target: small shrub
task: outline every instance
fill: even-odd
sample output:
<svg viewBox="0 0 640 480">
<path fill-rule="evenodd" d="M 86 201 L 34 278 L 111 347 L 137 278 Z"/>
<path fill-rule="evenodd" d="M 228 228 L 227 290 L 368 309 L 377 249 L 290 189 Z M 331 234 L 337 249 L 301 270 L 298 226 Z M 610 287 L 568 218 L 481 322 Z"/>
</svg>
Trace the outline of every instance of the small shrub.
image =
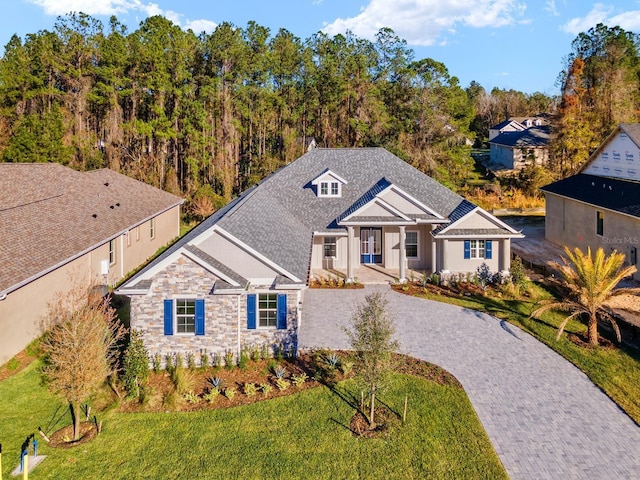
<svg viewBox="0 0 640 480">
<path fill-rule="evenodd" d="M 230 350 L 226 350 L 224 356 L 225 363 L 225 367 L 228 371 L 233 369 L 235 365 L 234 358 L 234 353 Z"/>
<path fill-rule="evenodd" d="M 273 359 L 270 359 L 267 364 L 267 373 L 269 372 L 273 372 L 278 366 L 277 362 Z"/>
<path fill-rule="evenodd" d="M 282 362 L 284 359 L 284 352 L 282 344 L 281 343 L 274 346 L 275 352 L 275 358 L 278 362 Z"/>
<path fill-rule="evenodd" d="M 175 356 L 175 361 L 174 365 L 175 369 L 180 369 L 184 368 L 184 360 L 182 355 L 179 351 Z"/>
<path fill-rule="evenodd" d="M 149 362 L 148 364 L 149 353 L 143 342 L 142 333 L 137 330 L 131 330 L 130 341 L 124 353 L 122 381 L 129 397 L 134 398 L 139 397 L 140 393 L 140 388 L 146 384 L 149 374 Z"/>
<path fill-rule="evenodd" d="M 266 343 L 262 345 L 260 353 L 262 361 L 263 360 L 267 360 L 271 358 L 271 356 L 269 351 L 269 347 Z"/>
<path fill-rule="evenodd" d="M 349 375 L 353 369 L 354 363 L 353 361 L 342 361 L 341 364 L 341 370 L 344 375 Z"/>
<path fill-rule="evenodd" d="M 286 380 L 283 378 L 277 378 L 276 381 L 276 385 L 280 391 L 285 391 L 290 386 L 290 382 Z"/>
<path fill-rule="evenodd" d="M 238 391 L 234 388 L 236 387 L 227 387 L 224 391 L 224 395 L 230 400 L 232 400 L 236 394 L 237 392 Z"/>
<path fill-rule="evenodd" d="M 186 392 L 183 396 L 188 403 L 193 404 L 198 404 L 201 400 L 199 396 L 190 390 L 189 392 Z"/>
<path fill-rule="evenodd" d="M 278 366 L 274 368 L 273 371 L 274 374 L 277 379 L 283 379 L 285 376 L 287 372 L 285 368 L 281 366 Z"/>
<path fill-rule="evenodd" d="M 241 351 L 239 360 L 238 361 L 238 365 L 240 369 L 244 371 L 248 368 L 248 364 L 250 359 L 250 354 L 249 350 L 245 347 L 243 347 Z"/>
<path fill-rule="evenodd" d="M 256 345 L 254 345 L 251 350 L 251 358 L 254 362 L 258 362 L 261 358 L 261 352 L 260 348 Z"/>
<path fill-rule="evenodd" d="M 219 397 L 220 393 L 220 392 L 219 388 L 211 388 L 208 393 L 203 396 L 203 399 L 208 403 L 212 403 Z"/>
<path fill-rule="evenodd" d="M 511 263 L 510 272 L 510 282 L 520 288 L 524 287 L 528 279 L 524 269 L 524 266 L 522 260 L 519 256 L 516 256 Z"/>
<path fill-rule="evenodd" d="M 183 398 L 174 388 L 172 390 L 165 394 L 162 401 L 163 405 L 166 409 L 173 410 L 177 409 L 183 400 Z"/>
<path fill-rule="evenodd" d="M 247 397 L 252 397 L 256 395 L 258 390 L 257 386 L 253 383 L 246 383 L 244 386 L 244 392 Z"/>
<path fill-rule="evenodd" d="M 194 371 L 196 368 L 196 363 L 195 356 L 193 353 L 189 352 L 186 357 L 187 361 L 187 365 L 189 369 L 189 370 Z"/>
<path fill-rule="evenodd" d="M 338 354 L 334 352 L 331 353 L 325 356 L 325 362 L 330 369 L 335 369 L 338 367 L 339 363 L 340 360 Z"/>
<path fill-rule="evenodd" d="M 292 381 L 294 385 L 294 386 L 298 387 L 304 384 L 306 381 L 308 377 L 306 373 L 302 372 L 301 374 L 295 375 L 292 376 Z"/>
<path fill-rule="evenodd" d="M 487 285 L 491 283 L 493 276 L 490 270 L 490 268 L 487 264 L 483 262 L 476 270 L 478 280 L 483 291 L 485 290 Z"/>
<path fill-rule="evenodd" d="M 260 385 L 260 389 L 265 397 L 269 395 L 273 388 L 271 384 L 267 383 L 264 383 Z"/>
<path fill-rule="evenodd" d="M 429 278 L 430 283 L 431 283 L 434 285 L 440 285 L 440 276 L 436 273 L 432 273 Z M 426 272 L 425 273 L 426 275 Z"/>
<path fill-rule="evenodd" d="M 213 388 L 219 389 L 221 387 L 222 383 L 222 381 L 220 377 L 209 377 L 207 380 L 208 384 Z"/>
<path fill-rule="evenodd" d="M 162 361 L 161 355 L 157 352 L 152 358 L 152 365 L 153 371 L 157 374 L 161 371 L 161 367 Z"/>
<path fill-rule="evenodd" d="M 172 356 L 171 354 L 166 354 L 165 359 L 165 370 L 169 373 L 171 373 L 175 367 L 173 354 Z"/>
<path fill-rule="evenodd" d="M 212 357 L 212 367 L 217 370 L 221 368 L 222 364 L 222 355 L 218 352 L 216 352 Z"/>
<path fill-rule="evenodd" d="M 206 369 L 209 365 L 209 357 L 206 350 L 205 350 L 201 352 L 200 359 L 200 368 L 202 369 Z"/>
<path fill-rule="evenodd" d="M 193 389 L 194 383 L 194 379 L 192 375 L 187 371 L 183 368 L 174 368 L 171 373 L 171 379 L 174 384 L 176 391 L 181 395 Z"/>
</svg>

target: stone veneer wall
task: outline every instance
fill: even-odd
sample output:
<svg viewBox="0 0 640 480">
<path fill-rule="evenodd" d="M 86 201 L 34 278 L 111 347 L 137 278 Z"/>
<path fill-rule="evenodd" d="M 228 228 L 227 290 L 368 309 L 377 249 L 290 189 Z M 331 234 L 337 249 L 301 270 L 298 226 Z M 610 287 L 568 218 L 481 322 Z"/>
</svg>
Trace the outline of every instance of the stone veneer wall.
<svg viewBox="0 0 640 480">
<path fill-rule="evenodd" d="M 147 295 L 133 295 L 131 299 L 131 328 L 143 331 L 143 338 L 151 357 L 158 353 L 162 356 L 163 362 L 167 355 L 181 353 L 183 357 L 190 353 L 194 354 L 199 365 L 201 353 L 206 351 L 211 359 L 214 353 L 224 354 L 227 349 L 237 353 L 238 345 L 238 319 L 240 328 L 240 346 L 250 346 L 267 344 L 271 346 L 281 343 L 295 346 L 297 342 L 297 313 L 298 291 L 277 291 L 277 293 L 287 293 L 287 330 L 261 329 L 247 330 L 246 294 L 216 295 L 209 294 L 217 277 L 186 257 L 182 257 L 153 277 L 153 283 Z M 164 299 L 196 298 L 205 300 L 205 335 L 184 334 L 164 335 Z M 240 313 L 238 318 L 238 301 L 239 299 Z M 266 293 L 266 289 L 257 291 Z"/>
</svg>

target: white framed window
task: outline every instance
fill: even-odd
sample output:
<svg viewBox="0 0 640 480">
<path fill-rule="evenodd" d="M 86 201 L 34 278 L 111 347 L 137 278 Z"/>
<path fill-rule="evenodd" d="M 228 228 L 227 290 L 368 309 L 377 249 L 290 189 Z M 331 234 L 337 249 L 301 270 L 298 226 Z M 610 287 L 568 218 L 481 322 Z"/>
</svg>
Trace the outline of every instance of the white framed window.
<svg viewBox="0 0 640 480">
<path fill-rule="evenodd" d="M 470 257 L 473 259 L 485 259 L 485 240 L 470 240 Z"/>
<path fill-rule="evenodd" d="M 277 327 L 277 294 L 273 293 L 260 293 L 258 296 L 258 327 Z"/>
<path fill-rule="evenodd" d="M 418 231 L 407 231 L 405 237 L 405 247 L 406 257 L 409 258 L 414 259 L 418 258 L 418 254 L 419 250 L 418 245 Z"/>
<path fill-rule="evenodd" d="M 337 238 L 334 236 L 330 236 L 328 237 L 324 237 L 323 242 L 323 258 L 335 258 L 337 255 Z"/>
<path fill-rule="evenodd" d="M 319 196 L 324 197 L 337 197 L 341 196 L 340 187 L 340 183 L 337 181 L 322 181 L 319 185 Z"/>
<path fill-rule="evenodd" d="M 140 226 L 139 224 L 136 228 L 136 241 L 139 241 L 140 239 Z"/>
<path fill-rule="evenodd" d="M 153 239 L 155 238 L 156 231 L 155 230 L 155 218 L 151 218 L 150 221 L 150 238 Z"/>
<path fill-rule="evenodd" d="M 194 299 L 175 299 L 175 306 L 176 333 L 195 333 L 195 326 L 196 322 L 195 318 L 196 300 Z"/>
<path fill-rule="evenodd" d="M 130 230 L 127 230 L 126 234 L 125 232 L 126 240 L 126 245 L 129 247 L 131 244 L 131 237 Z"/>
<path fill-rule="evenodd" d="M 110 242 L 109 240 L 109 264 L 113 266 L 116 262 L 116 244 L 115 240 L 111 240 Z"/>
</svg>

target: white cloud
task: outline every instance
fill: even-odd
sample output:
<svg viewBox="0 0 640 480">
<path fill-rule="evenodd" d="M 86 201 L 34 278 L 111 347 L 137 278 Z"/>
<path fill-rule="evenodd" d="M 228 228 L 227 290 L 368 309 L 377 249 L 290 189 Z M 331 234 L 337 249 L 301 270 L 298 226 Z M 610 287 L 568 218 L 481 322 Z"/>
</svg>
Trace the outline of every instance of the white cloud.
<svg viewBox="0 0 640 480">
<path fill-rule="evenodd" d="M 545 4 L 545 10 L 547 11 L 554 16 L 558 16 L 559 14 L 558 9 L 557 11 L 555 0 L 547 0 Z"/>
<path fill-rule="evenodd" d="M 191 29 L 194 33 L 198 34 L 202 32 L 210 33 L 214 31 L 217 26 L 215 22 L 203 19 L 187 21 L 184 26 L 185 29 Z"/>
<path fill-rule="evenodd" d="M 516 18 L 524 15 L 526 5 L 517 0 L 370 0 L 369 4 L 361 9 L 357 16 L 345 19 L 339 18 L 330 24 L 326 24 L 323 30 L 330 36 L 350 30 L 358 36 L 372 39 L 381 27 L 390 27 L 402 38 L 412 45 L 432 45 L 438 42 L 439 38 L 449 30 L 460 25 L 478 28 L 491 27 L 500 27 L 516 23 Z"/>
<path fill-rule="evenodd" d="M 182 20 L 183 14 L 170 10 L 163 10 L 156 3 L 139 0 L 27 0 L 43 8 L 44 12 L 49 15 L 63 15 L 73 12 L 81 12 L 91 15 L 108 15 L 125 14 L 129 12 L 140 12 L 147 16 L 163 15 L 163 16 L 182 28 L 187 29 L 192 29 L 195 33 L 199 33 L 203 31 L 210 32 L 214 30 L 217 24 L 207 19 L 188 20 L 183 24 Z"/>
<path fill-rule="evenodd" d="M 600 3 L 596 3 L 591 10 L 586 16 L 573 18 L 561 27 L 563 31 L 575 35 L 586 31 L 600 23 L 602 23 L 611 27 L 618 26 L 624 29 L 637 32 L 640 28 L 640 10 L 622 12 L 610 17 L 614 9 L 613 6 Z"/>
</svg>

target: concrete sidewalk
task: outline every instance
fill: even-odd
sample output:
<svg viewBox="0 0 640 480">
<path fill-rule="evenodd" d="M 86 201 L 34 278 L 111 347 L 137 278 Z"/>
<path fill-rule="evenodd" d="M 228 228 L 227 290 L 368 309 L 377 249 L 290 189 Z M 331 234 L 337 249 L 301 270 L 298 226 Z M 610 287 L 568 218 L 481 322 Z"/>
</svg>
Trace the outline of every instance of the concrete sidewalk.
<svg viewBox="0 0 640 480">
<path fill-rule="evenodd" d="M 300 348 L 325 347 L 339 349 L 348 348 L 348 342 L 341 328 L 348 321 L 356 305 L 363 301 L 365 295 L 374 291 L 384 291 L 395 319 L 402 352 L 439 365 L 455 375 L 463 385 L 504 466 L 512 479 L 640 479 L 640 428 L 579 370 L 550 349 L 513 325 L 482 313 L 447 304 L 411 297 L 394 292 L 385 286 L 369 286 L 361 290 L 333 290 L 309 289 L 304 292 L 302 322 L 299 338 Z"/>
</svg>

